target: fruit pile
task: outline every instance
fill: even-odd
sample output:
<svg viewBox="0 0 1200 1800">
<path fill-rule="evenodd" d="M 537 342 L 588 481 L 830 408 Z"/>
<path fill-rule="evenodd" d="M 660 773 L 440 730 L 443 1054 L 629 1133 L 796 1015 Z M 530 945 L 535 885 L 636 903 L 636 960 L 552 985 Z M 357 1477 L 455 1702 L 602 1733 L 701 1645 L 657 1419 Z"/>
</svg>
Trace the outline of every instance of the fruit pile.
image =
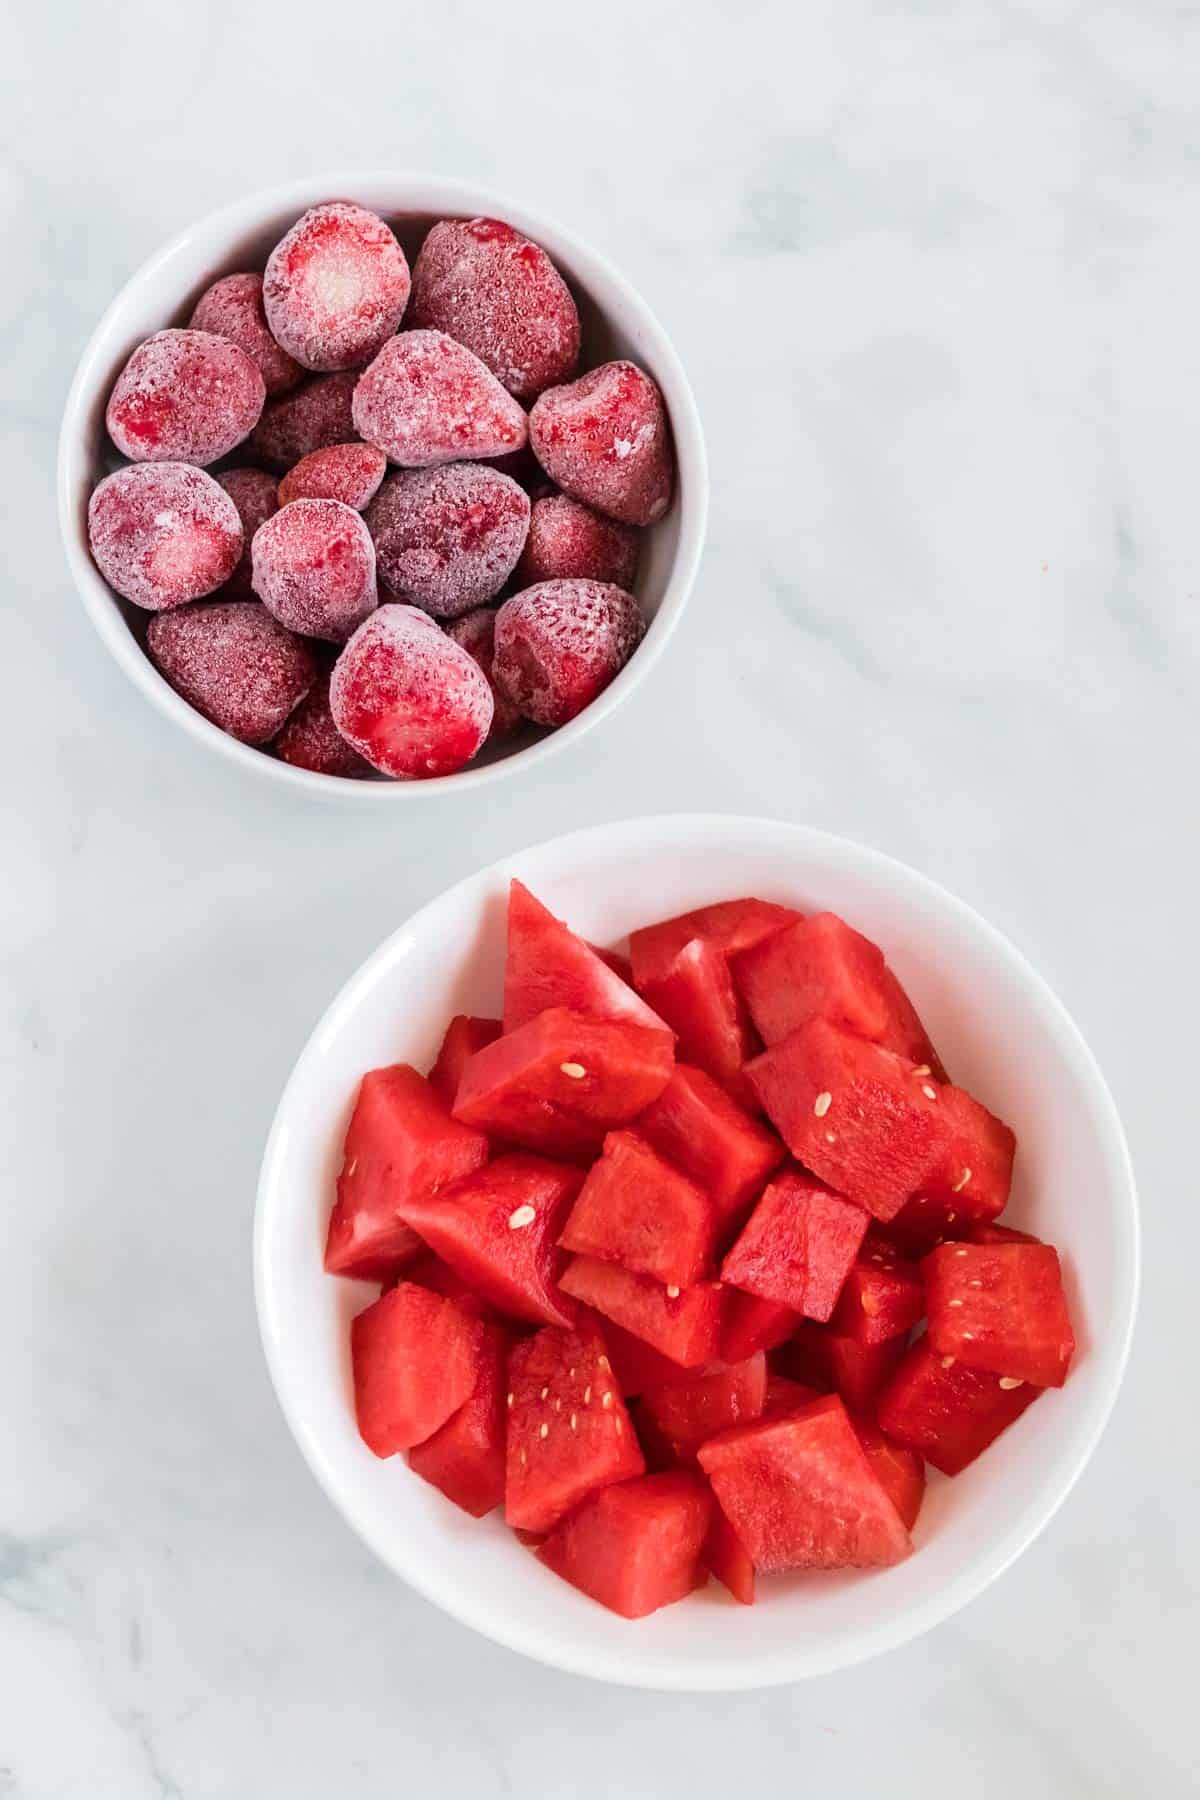
<svg viewBox="0 0 1200 1800">
<path fill-rule="evenodd" d="M 645 624 L 633 592 L 641 530 L 667 512 L 676 475 L 665 402 L 651 377 L 629 361 L 610 361 L 579 376 L 580 318 L 570 290 L 544 250 L 496 219 L 444 220 L 429 230 L 412 269 L 385 220 L 341 200 L 313 207 L 280 240 L 263 271 L 222 277 L 199 298 L 186 328 L 162 330 L 133 350 L 108 399 L 107 432 L 127 462 L 97 484 L 89 505 L 89 540 L 96 564 L 117 595 L 150 614 L 147 653 L 171 686 L 217 727 L 298 767 L 341 777 L 427 778 L 453 773 L 524 720 L 551 730 L 573 719 L 614 679 L 639 643 Z"/>
<path fill-rule="evenodd" d="M 807 914 L 749 897 L 708 906 L 632 933 L 629 960 L 585 943 L 515 880 L 510 892 L 502 1020 L 454 1017 L 428 1078 L 401 1064 L 365 1074 L 350 1119 L 324 1258 L 329 1272 L 384 1284 L 351 1326 L 354 1389 L 360 1435 L 378 1457 L 406 1451 L 412 1469 L 477 1518 L 497 1508 L 552 1571 L 623 1616 L 637 1618 L 687 1594 L 712 1574 L 740 1602 L 752 1602 L 757 1572 L 890 1566 L 909 1554 L 928 1464 L 951 1477 L 965 1468 L 1048 1387 L 1062 1386 L 1075 1347 L 1055 1249 L 996 1221 L 1008 1199 L 1016 1140 L 1009 1128 L 951 1081 L 881 950 L 832 913 Z"/>
</svg>

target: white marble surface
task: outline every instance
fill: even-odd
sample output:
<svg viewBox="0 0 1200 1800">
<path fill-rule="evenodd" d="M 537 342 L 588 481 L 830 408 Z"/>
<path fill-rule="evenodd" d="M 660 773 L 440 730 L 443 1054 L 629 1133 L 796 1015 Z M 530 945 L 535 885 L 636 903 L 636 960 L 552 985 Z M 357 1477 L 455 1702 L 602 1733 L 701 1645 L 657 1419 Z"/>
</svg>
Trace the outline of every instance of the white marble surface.
<svg viewBox="0 0 1200 1800">
<path fill-rule="evenodd" d="M 5 1235 L 0 1290 L 0 1794 L 26 1800 L 246 1800 L 412 1795 L 652 1797 L 764 1792 L 1175 1797 L 1195 1792 L 1196 1428 L 1193 960 L 1200 887 L 1195 818 L 1198 674 L 1196 14 L 1160 0 L 909 3 L 490 6 L 142 4 L 6 8 L 0 94 L 5 577 L 3 999 Z M 1096 1047 L 1126 1119 L 1143 1188 L 1148 1248 L 1142 1320 L 1127 1385 L 1103 1445 L 1064 1511 L 1014 1570 L 956 1621 L 897 1656 L 809 1686 L 721 1701 L 606 1690 L 538 1669 L 467 1634 L 384 1575 L 324 1503 L 285 1432 L 258 1354 L 247 1250 L 263 1129 L 291 1059 L 332 990 L 404 913 L 483 860 L 581 821 L 694 806 L 775 812 L 874 842 L 948 883 L 1010 933 L 1055 984 Z M 163 237 L 249 186 L 356 161 L 479 177 L 558 214 L 621 262 L 671 327 L 693 373 L 713 453 L 713 524 L 703 577 L 670 655 L 615 721 L 523 784 L 394 818 L 296 804 L 175 740 L 102 653 L 70 589 L 57 546 L 50 473 L 58 413 L 76 353 L 112 290 Z"/>
</svg>

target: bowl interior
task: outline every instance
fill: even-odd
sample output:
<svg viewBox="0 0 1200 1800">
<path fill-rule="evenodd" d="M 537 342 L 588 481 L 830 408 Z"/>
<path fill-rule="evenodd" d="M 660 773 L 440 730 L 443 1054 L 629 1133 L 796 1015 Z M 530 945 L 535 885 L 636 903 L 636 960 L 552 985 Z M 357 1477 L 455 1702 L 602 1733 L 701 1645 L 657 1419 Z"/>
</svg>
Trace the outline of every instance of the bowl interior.
<svg viewBox="0 0 1200 1800">
<path fill-rule="evenodd" d="M 719 817 L 654 820 L 596 828 L 519 855 L 459 885 L 406 923 L 355 976 L 316 1029 L 286 1089 L 263 1166 L 256 1252 L 263 1337 L 282 1405 L 308 1459 L 337 1506 L 390 1566 L 461 1619 L 522 1651 L 577 1672 L 660 1687 L 721 1688 L 759 1685 L 832 1669 L 902 1642 L 963 1604 L 1013 1558 L 1047 1520 L 1087 1458 L 1116 1394 L 1132 1321 L 1137 1275 L 1136 1207 L 1122 1134 L 1101 1077 L 1067 1014 L 1016 951 L 963 905 L 909 870 L 853 845 L 793 826 Z M 342 1137 L 360 1073 L 394 1059 L 429 1065 L 449 1014 L 499 1012 L 507 879 L 514 873 L 593 941 L 615 944 L 635 925 L 705 902 L 748 892 L 805 909 L 833 908 L 885 947 L 955 1078 L 1015 1126 L 1020 1144 L 1011 1216 L 1060 1246 L 1080 1345 L 1066 1389 L 1043 1396 L 977 1464 L 951 1482 L 934 1474 L 916 1533 L 918 1554 L 896 1569 L 867 1574 L 797 1576 L 766 1581 L 754 1608 L 739 1608 L 715 1585 L 635 1626 L 605 1612 L 545 1571 L 495 1517 L 476 1524 L 409 1472 L 402 1458 L 378 1462 L 357 1438 L 349 1392 L 347 1322 L 377 1290 L 324 1276 L 320 1258 Z"/>
<path fill-rule="evenodd" d="M 623 696 L 657 653 L 685 599 L 698 559 L 706 506 L 704 452 L 694 401 L 670 342 L 641 298 L 607 262 L 561 229 L 494 194 L 455 183 L 396 176 L 335 176 L 315 178 L 226 209 L 194 226 L 135 274 L 107 312 L 81 362 L 68 405 L 60 454 L 60 498 L 69 558 L 90 612 L 119 661 L 167 712 L 224 751 L 302 784 L 349 793 L 420 792 L 464 782 L 543 743 L 549 745 L 584 730 Z M 545 247 L 575 293 L 584 329 L 580 369 L 620 356 L 636 361 L 654 375 L 665 397 L 675 438 L 680 480 L 675 501 L 662 521 L 644 531 L 636 590 L 648 623 L 647 637 L 624 671 L 578 720 L 552 735 L 531 726 L 484 750 L 466 772 L 426 783 L 358 782 L 293 770 L 228 738 L 185 704 L 161 678 L 143 651 L 149 615 L 114 595 L 92 564 L 87 547 L 86 519 L 89 497 L 98 480 L 122 462 L 106 434 L 104 412 L 111 387 L 131 351 L 151 333 L 168 325 L 185 325 L 200 294 L 222 274 L 262 267 L 272 247 L 307 206 L 335 197 L 349 197 L 387 217 L 412 262 L 429 226 L 439 218 L 499 214 Z M 244 447 L 212 466 L 217 471 L 248 459 Z"/>
</svg>

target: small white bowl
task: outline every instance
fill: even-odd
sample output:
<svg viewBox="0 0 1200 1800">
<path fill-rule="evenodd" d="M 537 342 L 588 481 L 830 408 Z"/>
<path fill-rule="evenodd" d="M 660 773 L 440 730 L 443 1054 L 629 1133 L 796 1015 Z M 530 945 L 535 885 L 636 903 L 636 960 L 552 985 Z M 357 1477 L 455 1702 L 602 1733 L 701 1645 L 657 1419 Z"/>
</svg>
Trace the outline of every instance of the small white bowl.
<svg viewBox="0 0 1200 1800">
<path fill-rule="evenodd" d="M 832 1671 L 900 1645 L 955 1612 L 1005 1569 L 1047 1523 L 1082 1470 L 1106 1423 L 1126 1365 L 1139 1281 L 1139 1232 L 1133 1175 L 1119 1119 L 1098 1067 L 1064 1008 L 1011 944 L 961 902 L 905 866 L 846 841 L 790 824 L 717 815 L 641 819 L 578 832 L 513 856 L 462 882 L 416 913 L 360 968 L 318 1024 L 285 1089 L 264 1156 L 256 1216 L 255 1267 L 259 1319 L 271 1375 L 292 1432 L 330 1499 L 386 1564 L 451 1614 L 501 1643 L 562 1669 L 619 1683 L 677 1690 L 728 1690 L 765 1686 Z M 972 1467 L 951 1481 L 932 1473 L 911 1559 L 889 1571 L 764 1579 L 756 1606 L 740 1608 L 715 1584 L 637 1624 L 620 1620 L 546 1571 L 494 1515 L 476 1523 L 409 1471 L 402 1456 L 380 1462 L 362 1444 L 355 1427 L 348 1366 L 348 1321 L 378 1290 L 322 1273 L 323 1241 L 347 1117 L 360 1073 L 395 1059 L 428 1066 L 452 1012 L 499 1013 L 507 886 L 514 873 L 588 939 L 610 945 L 638 924 L 738 893 L 840 913 L 885 948 L 954 1077 L 1013 1125 L 1020 1143 L 1011 1216 L 1060 1247 L 1079 1348 L 1065 1389 L 1044 1394 Z"/>
<path fill-rule="evenodd" d="M 119 665 L 165 716 L 198 741 L 247 769 L 307 793 L 379 805 L 475 787 L 531 766 L 573 742 L 615 710 L 647 674 L 665 648 L 694 583 L 705 533 L 708 498 L 707 460 L 698 411 L 683 367 L 667 335 L 643 299 L 607 260 L 560 226 L 486 189 L 429 175 L 371 171 L 317 175 L 262 191 L 208 216 L 176 237 L 138 270 L 111 303 L 82 355 L 66 402 L 58 453 L 59 517 L 68 563 L 90 619 Z M 579 303 L 584 334 L 581 367 L 624 356 L 650 371 L 663 393 L 673 428 L 678 477 L 675 500 L 664 519 L 646 531 L 635 589 L 650 625 L 640 647 L 614 682 L 570 724 L 540 737 L 530 728 L 513 741 L 486 748 L 476 763 L 452 776 L 408 782 L 341 779 L 297 769 L 228 736 L 188 705 L 162 678 L 141 647 L 148 615 L 118 599 L 92 562 L 87 539 L 87 504 L 97 480 L 120 461 L 107 439 L 103 417 L 110 388 L 132 349 L 148 335 L 169 324 L 185 324 L 200 293 L 221 274 L 261 266 L 285 230 L 310 206 L 331 198 L 350 198 L 388 217 L 412 258 L 428 225 L 443 217 L 499 216 L 543 246 L 569 281 Z"/>
</svg>

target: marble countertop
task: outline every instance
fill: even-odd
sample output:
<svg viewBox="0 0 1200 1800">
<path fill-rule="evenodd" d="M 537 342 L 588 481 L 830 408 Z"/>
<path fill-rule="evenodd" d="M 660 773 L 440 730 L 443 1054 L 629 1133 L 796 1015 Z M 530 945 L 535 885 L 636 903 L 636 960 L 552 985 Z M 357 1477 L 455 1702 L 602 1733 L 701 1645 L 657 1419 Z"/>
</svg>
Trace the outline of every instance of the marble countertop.
<svg viewBox="0 0 1200 1800">
<path fill-rule="evenodd" d="M 1194 969 L 1186 950 L 1200 907 L 1195 811 L 1200 654 L 1195 437 L 1199 26 L 1166 0 L 955 5 L 612 0 L 602 9 L 445 0 L 437 8 L 132 4 L 8 10 L 0 91 L 2 446 L 7 600 L 2 957 L 6 1238 L 0 1283 L 0 1795 L 26 1800 L 375 1800 L 395 1793 L 640 1800 L 758 1790 L 1063 1799 L 1195 1792 L 1192 1660 L 1200 1585 L 1186 1541 L 1200 1467 L 1195 1408 Z M 409 910 L 482 861 L 585 821 L 694 808 L 750 810 L 813 823 L 885 848 L 956 890 L 1013 937 L 1057 988 L 1096 1049 L 1127 1123 L 1143 1193 L 1148 1246 L 1142 1317 L 1127 1383 L 1107 1435 L 1072 1498 L 1021 1562 L 957 1619 L 899 1654 L 808 1686 L 723 1699 L 606 1690 L 541 1669 L 470 1635 L 386 1575 L 332 1512 L 299 1459 L 271 1394 L 257 1342 L 247 1253 L 255 1177 L 266 1123 L 293 1056 L 336 985 Z M 58 549 L 51 472 L 59 410 L 78 350 L 115 287 L 169 233 L 251 186 L 354 163 L 437 169 L 526 197 L 617 258 L 669 326 L 693 376 L 712 451 L 712 535 L 699 585 L 669 654 L 614 720 L 521 783 L 392 817 L 307 805 L 248 780 L 176 737 L 125 681 L 87 625 Z"/>
</svg>

